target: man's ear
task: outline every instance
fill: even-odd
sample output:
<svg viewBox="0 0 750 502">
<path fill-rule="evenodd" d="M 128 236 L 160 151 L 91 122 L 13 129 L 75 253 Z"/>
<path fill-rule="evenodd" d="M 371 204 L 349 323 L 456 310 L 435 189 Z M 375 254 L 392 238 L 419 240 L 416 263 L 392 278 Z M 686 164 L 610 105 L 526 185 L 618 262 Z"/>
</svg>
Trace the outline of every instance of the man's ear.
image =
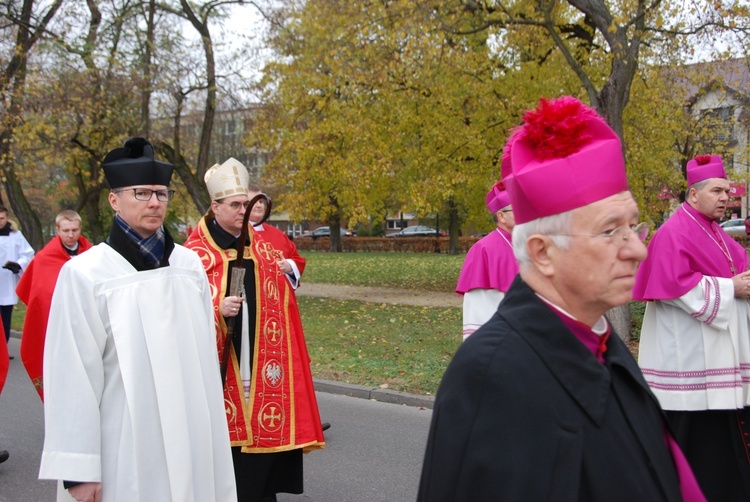
<svg viewBox="0 0 750 502">
<path fill-rule="evenodd" d="M 115 193 L 111 191 L 108 195 L 108 200 L 110 204 L 110 205 L 115 212 L 118 212 L 119 208 L 119 202 Z"/>
<path fill-rule="evenodd" d="M 691 201 L 695 203 L 697 200 L 697 192 L 696 188 L 692 187 L 688 190 L 688 191 L 686 199 L 687 201 Z"/>
<path fill-rule="evenodd" d="M 554 264 L 554 256 L 557 251 L 557 247 L 552 243 L 551 239 L 547 236 L 539 234 L 533 234 L 527 239 L 526 244 L 527 252 L 530 260 L 534 267 L 543 275 L 547 277 L 553 276 L 555 271 Z"/>
</svg>

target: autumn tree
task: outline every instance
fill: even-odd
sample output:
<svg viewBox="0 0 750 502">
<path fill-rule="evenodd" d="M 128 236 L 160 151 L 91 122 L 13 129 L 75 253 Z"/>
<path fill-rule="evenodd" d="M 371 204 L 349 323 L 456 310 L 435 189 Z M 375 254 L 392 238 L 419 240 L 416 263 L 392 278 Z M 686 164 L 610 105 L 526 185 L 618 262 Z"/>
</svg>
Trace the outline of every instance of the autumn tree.
<svg viewBox="0 0 750 502">
<path fill-rule="evenodd" d="M 471 37 L 480 32 L 496 32 L 500 36 L 530 28 L 544 30 L 579 81 L 590 103 L 620 136 L 624 137 L 624 114 L 630 98 L 644 48 L 649 48 L 648 56 L 657 62 L 660 49 L 669 54 L 668 44 L 684 42 L 691 36 L 694 44 L 697 37 L 713 37 L 717 34 L 730 32 L 744 41 L 748 32 L 747 9 L 742 2 L 716 3 L 696 3 L 693 11 L 684 12 L 681 6 L 658 1 L 648 2 L 643 0 L 615 3 L 598 0 L 580 0 L 528 2 L 485 0 L 429 0 L 422 4 L 443 21 L 446 31 Z M 629 338 L 630 318 L 628 305 L 610 311 L 610 317 L 616 330 L 625 338 Z M 471 13 L 471 17 L 461 16 L 462 11 Z M 602 73 L 603 64 L 608 67 L 607 73 Z"/>
<path fill-rule="evenodd" d="M 463 37 L 447 33 L 441 20 L 412 1 L 384 2 L 310 2 L 286 5 L 272 42 L 280 57 L 266 67 L 265 80 L 267 107 L 253 138 L 274 153 L 268 174 L 274 182 L 287 184 L 284 206 L 297 218 L 317 218 L 333 224 L 343 218 L 350 223 L 367 222 L 368 216 L 402 211 L 415 212 L 421 217 L 447 213 L 451 238 L 451 251 L 456 252 L 461 222 L 475 215 L 490 186 L 500 177 L 500 159 L 507 129 L 514 124 L 521 106 L 535 101 L 535 89 L 569 89 L 570 78 L 550 72 L 532 85 L 509 77 L 516 69 L 508 67 L 506 56 L 496 53 L 496 41 L 484 33 Z M 560 58 L 551 57 L 549 68 L 560 69 Z M 485 209 L 481 213 L 485 221 L 490 221 Z M 335 237 L 330 246 L 337 250 Z"/>
<path fill-rule="evenodd" d="M 3 114 L 0 129 L 0 176 L 11 206 L 18 219 L 30 244 L 37 249 L 42 246 L 41 223 L 26 198 L 18 178 L 12 148 L 15 137 L 15 130 L 21 120 L 22 108 L 21 102 L 26 82 L 29 57 L 34 46 L 45 35 L 46 29 L 62 4 L 62 0 L 55 0 L 40 6 L 32 0 L 23 0 L 20 4 L 12 2 L 6 4 L 7 9 L 0 11 L 3 21 L 2 37 L 3 47 L 2 61 L 3 67 L 0 76 L 0 100 L 2 104 Z"/>
</svg>

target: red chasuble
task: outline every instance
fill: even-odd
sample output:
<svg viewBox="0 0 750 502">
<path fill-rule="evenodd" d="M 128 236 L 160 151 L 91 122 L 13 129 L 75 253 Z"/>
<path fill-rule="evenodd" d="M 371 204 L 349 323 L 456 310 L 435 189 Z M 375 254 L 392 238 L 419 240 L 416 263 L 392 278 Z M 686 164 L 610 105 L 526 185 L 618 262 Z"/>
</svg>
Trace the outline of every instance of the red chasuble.
<svg viewBox="0 0 750 502">
<path fill-rule="evenodd" d="M 325 446 L 310 368 L 310 360 L 306 346 L 294 289 L 276 263 L 281 254 L 296 263 L 301 275 L 306 261 L 298 254 L 294 245 L 280 230 L 265 224 L 263 231 L 250 230 L 251 243 L 244 249 L 244 260 L 253 259 L 255 275 L 255 296 L 258 300 L 255 305 L 248 304 L 249 313 L 256 316 L 250 394 L 249 401 L 245 396 L 236 352 L 232 350 L 224 394 L 231 446 L 241 446 L 244 453 L 270 453 L 302 448 L 309 450 L 321 448 Z M 212 238 L 203 217 L 184 245 L 198 253 L 206 270 L 211 288 L 217 337 L 218 354 L 222 354 L 226 338 L 227 326 L 218 306 L 224 297 L 230 277 L 228 262 L 236 259 L 236 249 L 222 250 Z"/>
<path fill-rule="evenodd" d="M 16 288 L 16 294 L 27 306 L 22 335 L 20 350 L 20 355 L 27 372 L 43 401 L 42 373 L 43 363 L 44 343 L 53 291 L 61 268 L 71 257 L 65 250 L 59 236 L 55 236 L 41 251 L 36 254 L 24 272 Z M 79 246 L 78 254 L 91 248 L 91 244 L 85 237 L 81 236 L 78 241 Z"/>
</svg>

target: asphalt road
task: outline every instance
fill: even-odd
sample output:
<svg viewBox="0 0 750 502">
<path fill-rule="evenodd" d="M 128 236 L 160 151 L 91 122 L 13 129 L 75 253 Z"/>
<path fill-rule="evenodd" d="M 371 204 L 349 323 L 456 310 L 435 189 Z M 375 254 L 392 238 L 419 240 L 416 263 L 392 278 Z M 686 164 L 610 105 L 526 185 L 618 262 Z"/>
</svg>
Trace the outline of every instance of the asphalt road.
<svg viewBox="0 0 750 502">
<path fill-rule="evenodd" d="M 305 493 L 301 495 L 279 494 L 278 502 L 398 502 L 415 500 L 425 443 L 432 411 L 418 407 L 393 404 L 323 392 L 317 392 L 322 419 L 331 422 L 332 426 L 326 433 L 327 449 L 305 455 Z M 6 385 L 0 398 L 0 448 L 9 450 L 11 459 L 0 465 L 0 502 L 54 501 L 55 482 L 37 480 L 37 475 L 43 440 L 43 410 L 42 405 L 27 376 L 18 356 L 19 339 L 11 338 L 9 352 L 17 357 L 12 361 Z"/>
</svg>

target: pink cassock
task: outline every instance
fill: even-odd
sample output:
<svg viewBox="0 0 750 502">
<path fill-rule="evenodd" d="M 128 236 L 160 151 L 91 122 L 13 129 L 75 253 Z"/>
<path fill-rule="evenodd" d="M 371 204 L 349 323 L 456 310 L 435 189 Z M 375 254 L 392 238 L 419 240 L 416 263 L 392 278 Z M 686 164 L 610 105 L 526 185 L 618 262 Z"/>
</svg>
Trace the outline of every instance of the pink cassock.
<svg viewBox="0 0 750 502">
<path fill-rule="evenodd" d="M 507 292 L 513 280 L 519 271 L 518 264 L 512 249 L 512 238 L 511 234 L 501 229 L 495 229 L 472 246 L 466 256 L 456 288 L 456 292 L 462 295 L 473 289 L 492 289 Z"/>
<path fill-rule="evenodd" d="M 746 250 L 723 230 L 716 222 L 709 219 L 685 202 L 673 216 L 669 218 L 655 234 L 648 245 L 648 258 L 640 265 L 637 275 L 633 295 L 634 300 L 642 301 L 675 299 L 682 296 L 695 287 L 704 276 L 729 278 L 746 270 L 748 266 L 748 256 Z M 731 269 L 729 256 L 736 272 Z"/>
</svg>

